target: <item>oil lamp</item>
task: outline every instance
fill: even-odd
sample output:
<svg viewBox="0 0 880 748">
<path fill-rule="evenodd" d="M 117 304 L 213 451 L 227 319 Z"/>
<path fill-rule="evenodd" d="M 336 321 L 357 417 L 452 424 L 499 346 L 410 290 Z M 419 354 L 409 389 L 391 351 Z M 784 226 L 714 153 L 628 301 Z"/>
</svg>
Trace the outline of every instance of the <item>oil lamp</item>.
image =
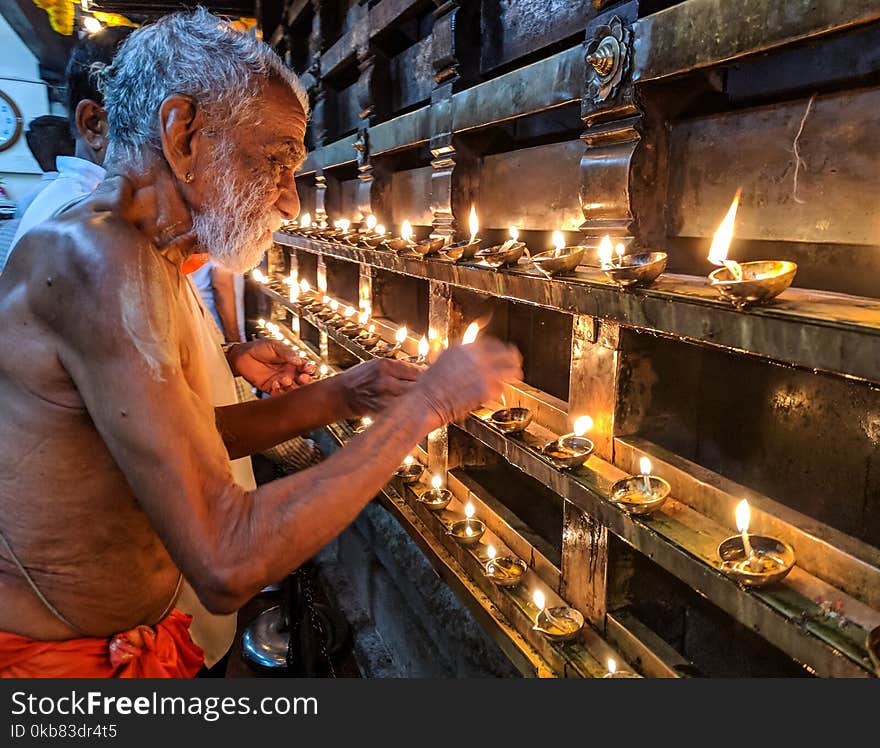
<svg viewBox="0 0 880 748">
<path fill-rule="evenodd" d="M 322 363 L 319 368 L 318 373 L 318 379 L 322 379 L 326 378 L 329 374 L 329 368 L 327 364 Z"/>
<path fill-rule="evenodd" d="M 519 584 L 527 568 L 524 561 L 511 555 L 497 556 L 497 551 L 493 545 L 489 545 L 487 551 L 488 558 L 485 564 L 485 576 L 491 580 L 500 587 L 514 587 Z"/>
<path fill-rule="evenodd" d="M 519 235 L 517 227 L 510 227 L 509 232 L 510 238 L 500 245 L 477 251 L 475 257 L 483 264 L 494 269 L 509 265 L 516 265 L 526 250 L 526 245 L 518 240 Z"/>
<path fill-rule="evenodd" d="M 631 671 L 618 669 L 616 661 L 614 658 L 609 658 L 607 662 L 607 673 L 602 677 L 605 678 L 636 679 L 643 677 Z"/>
<path fill-rule="evenodd" d="M 447 245 L 444 249 L 446 256 L 455 261 L 468 260 L 472 259 L 479 249 L 481 241 L 477 236 L 479 228 L 479 222 L 474 206 L 472 205 L 469 217 L 469 224 L 470 236 L 468 240 L 463 241 Z"/>
<path fill-rule="evenodd" d="M 402 349 L 403 344 L 406 340 L 408 334 L 406 326 L 402 326 L 395 332 L 395 345 L 387 349 L 386 351 L 379 354 L 385 357 L 391 358 L 395 357 Z"/>
<path fill-rule="evenodd" d="M 306 212 L 300 217 L 299 224 L 299 229 L 298 233 L 305 236 L 309 236 L 312 232 L 312 221 L 310 213 Z"/>
<path fill-rule="evenodd" d="M 452 492 L 442 486 L 442 478 L 438 475 L 434 475 L 431 481 L 432 488 L 419 496 L 418 500 L 426 506 L 429 510 L 438 512 L 446 508 L 452 499 Z"/>
<path fill-rule="evenodd" d="M 423 335 L 418 344 L 417 352 L 418 351 L 417 356 L 411 356 L 407 358 L 408 362 L 416 364 L 425 364 L 429 350 L 429 342 L 426 336 Z"/>
<path fill-rule="evenodd" d="M 562 642 L 570 640 L 578 634 L 584 625 L 584 616 L 575 609 L 565 605 L 547 608 L 545 594 L 537 588 L 533 593 L 533 603 L 538 609 L 535 621 L 534 630 L 542 632 L 549 640 Z"/>
<path fill-rule="evenodd" d="M 750 535 L 748 531 L 750 520 L 750 508 L 747 501 L 743 500 L 736 506 L 736 524 L 740 534 L 726 539 L 718 547 L 718 554 L 722 562 L 722 571 L 735 579 L 741 584 L 747 587 L 760 587 L 782 580 L 796 563 L 794 549 L 788 544 L 778 539 L 761 535 Z"/>
<path fill-rule="evenodd" d="M 404 220 L 401 227 L 401 233 L 400 237 L 389 239 L 384 243 L 390 249 L 397 252 L 402 252 L 412 250 L 416 244 L 412 241 L 413 233 L 412 226 L 408 220 Z"/>
<path fill-rule="evenodd" d="M 357 332 L 360 328 L 354 317 L 356 311 L 354 307 L 348 306 L 344 309 L 343 318 L 344 322 L 340 329 L 343 333 L 350 334 Z"/>
<path fill-rule="evenodd" d="M 412 455 L 408 455 L 395 472 L 395 476 L 402 479 L 403 484 L 409 485 L 418 482 L 424 470 L 424 466 L 419 463 Z"/>
<path fill-rule="evenodd" d="M 549 277 L 555 275 L 561 274 L 572 271 L 580 264 L 586 248 L 582 246 L 565 246 L 565 240 L 562 231 L 553 231 L 552 239 L 554 246 L 553 250 L 540 253 L 531 257 L 531 261 L 534 267 Z"/>
<path fill-rule="evenodd" d="M 593 419 L 587 415 L 577 419 L 573 426 L 573 432 L 559 437 L 556 441 L 548 443 L 542 450 L 543 454 L 557 467 L 561 469 L 576 467 L 582 465 L 592 452 L 594 448 L 594 443 L 584 435 L 593 428 Z"/>
<path fill-rule="evenodd" d="M 259 268 L 254 268 L 251 272 L 251 277 L 254 281 L 263 285 L 268 284 L 269 279 L 265 276 Z"/>
<path fill-rule="evenodd" d="M 356 339 L 360 344 L 366 348 L 369 348 L 376 345 L 380 340 L 379 336 L 376 333 L 376 328 L 375 324 L 370 324 L 367 328 L 358 335 Z"/>
<path fill-rule="evenodd" d="M 358 434 L 362 433 L 371 426 L 373 422 L 372 418 L 368 417 L 363 417 L 361 420 L 359 425 L 355 428 L 354 433 Z"/>
<path fill-rule="evenodd" d="M 619 243 L 613 249 L 610 237 L 606 235 L 601 239 L 598 250 L 601 267 L 606 276 L 623 288 L 638 286 L 649 286 L 666 268 L 668 256 L 665 252 L 644 252 L 626 255 L 623 243 Z"/>
<path fill-rule="evenodd" d="M 670 492 L 671 488 L 668 482 L 662 478 L 651 474 L 652 466 L 650 459 L 643 456 L 639 461 L 640 475 L 623 478 L 612 485 L 610 500 L 622 508 L 630 514 L 637 515 L 646 515 L 660 508 L 665 502 Z"/>
<path fill-rule="evenodd" d="M 737 309 L 743 309 L 752 304 L 765 302 L 777 296 L 791 285 L 797 270 L 797 264 L 787 261 L 763 261 L 740 263 L 727 259 L 728 252 L 733 235 L 733 230 L 741 192 L 738 190 L 726 215 L 713 238 L 708 257 L 709 261 L 720 267 L 709 275 L 710 282 L 719 292 L 721 296 L 731 301 Z"/>
<path fill-rule="evenodd" d="M 526 408 L 520 407 L 508 408 L 506 402 L 503 393 L 501 397 L 503 408 L 492 413 L 490 417 L 490 422 L 501 431 L 506 434 L 512 434 L 519 433 L 525 430 L 532 420 L 532 412 Z"/>
<path fill-rule="evenodd" d="M 299 297 L 299 302 L 302 307 L 309 310 L 315 310 L 321 306 L 321 302 L 316 293 L 311 289 L 310 285 L 306 279 L 301 279 L 299 285 L 300 290 Z"/>
<path fill-rule="evenodd" d="M 475 510 L 473 504 L 469 502 L 465 508 L 465 519 L 453 522 L 449 527 L 448 533 L 458 542 L 463 545 L 469 546 L 478 543 L 486 529 L 486 525 L 480 520 L 474 517 Z"/>
<path fill-rule="evenodd" d="M 362 242 L 372 248 L 376 248 L 385 241 L 386 230 L 384 225 L 377 224 L 372 228 L 370 233 L 363 237 Z"/>
</svg>

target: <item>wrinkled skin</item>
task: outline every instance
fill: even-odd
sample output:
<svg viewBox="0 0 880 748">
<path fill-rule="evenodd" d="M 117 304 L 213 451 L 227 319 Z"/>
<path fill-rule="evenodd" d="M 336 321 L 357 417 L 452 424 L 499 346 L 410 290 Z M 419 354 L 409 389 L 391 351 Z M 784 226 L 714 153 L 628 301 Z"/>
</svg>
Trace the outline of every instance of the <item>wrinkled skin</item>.
<svg viewBox="0 0 880 748">
<path fill-rule="evenodd" d="M 424 434 L 500 393 L 500 381 L 521 377 L 519 353 L 495 340 L 450 348 L 426 374 L 406 365 L 372 364 L 253 403 L 213 408 L 205 364 L 193 353 L 194 323 L 184 295 L 190 292 L 180 266 L 198 248 L 191 218 L 212 196 L 210 125 L 194 103 L 183 97 L 169 97 L 158 112 L 163 152 L 147 155 L 138 171 L 108 162 L 108 177 L 96 193 L 63 216 L 26 235 L 0 280 L 0 529 L 48 599 L 76 626 L 75 631 L 50 615 L 0 548 L 0 629 L 42 640 L 111 635 L 139 624 L 154 624 L 168 605 L 181 572 L 210 611 L 229 612 L 310 557 L 347 526 Z M 268 168 L 276 168 L 263 240 L 266 244 L 281 218 L 295 218 L 298 208 L 291 160 L 281 170 L 266 156 L 280 145 L 302 153 L 305 118 L 296 98 L 279 82 L 271 81 L 253 98 L 263 117 L 259 125 L 236 133 L 229 169 L 264 179 Z M 368 410 L 377 413 L 374 425 L 320 465 L 247 492 L 233 482 L 229 460 L 319 426 Z M 292 385 L 304 372 L 291 362 Z"/>
</svg>

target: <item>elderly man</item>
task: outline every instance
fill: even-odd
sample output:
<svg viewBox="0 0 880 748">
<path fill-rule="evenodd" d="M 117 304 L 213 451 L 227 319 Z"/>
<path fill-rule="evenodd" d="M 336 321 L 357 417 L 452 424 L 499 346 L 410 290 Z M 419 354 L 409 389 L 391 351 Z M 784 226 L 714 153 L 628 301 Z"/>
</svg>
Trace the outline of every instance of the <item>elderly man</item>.
<svg viewBox="0 0 880 748">
<path fill-rule="evenodd" d="M 173 608 L 184 574 L 204 604 L 215 613 L 235 610 L 261 588 L 296 568 L 346 527 L 423 435 L 498 394 L 501 381 L 521 376 L 518 352 L 494 340 L 450 348 L 425 374 L 402 363 L 376 362 L 264 401 L 215 408 L 193 321 L 193 291 L 179 270 L 188 256 L 206 247 L 223 249 L 215 258 L 234 271 L 253 266 L 270 243 L 272 230 L 299 211 L 293 175 L 304 155 L 305 108 L 301 89 L 270 49 L 250 36 L 232 33 L 214 16 L 201 11 L 170 16 L 131 35 L 106 74 L 105 104 L 111 125 L 106 179 L 92 196 L 26 235 L 0 280 L 0 537 L 0 670 L 4 675 L 192 676 L 203 657 L 187 633 L 188 618 Z M 229 461 L 332 421 L 374 412 L 375 425 L 320 465 L 248 492 L 232 479 Z"/>
</svg>

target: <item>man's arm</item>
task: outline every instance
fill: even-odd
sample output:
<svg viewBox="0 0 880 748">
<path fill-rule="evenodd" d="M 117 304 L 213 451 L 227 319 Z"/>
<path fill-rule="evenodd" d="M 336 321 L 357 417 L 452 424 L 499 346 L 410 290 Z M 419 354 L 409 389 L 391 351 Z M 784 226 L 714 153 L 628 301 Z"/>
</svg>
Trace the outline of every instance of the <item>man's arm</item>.
<svg viewBox="0 0 880 748">
<path fill-rule="evenodd" d="M 414 387 L 378 417 L 371 428 L 320 465 L 247 492 L 234 483 L 226 450 L 217 430 L 212 405 L 197 395 L 186 381 L 180 351 L 187 349 L 187 313 L 178 302 L 183 280 L 147 243 L 132 250 L 132 235 L 102 237 L 106 246 L 103 252 L 85 249 L 76 263 L 61 262 L 52 270 L 57 282 L 48 288 L 37 273 L 30 289 L 35 309 L 59 338 L 59 357 L 76 385 L 97 428 L 147 516 L 178 567 L 210 610 L 230 613 L 262 588 L 304 562 L 346 527 L 389 478 L 395 468 L 425 434 L 501 390 L 497 379 L 517 377 L 519 365 L 510 351 L 476 345 L 453 349 L 434 368 L 432 381 Z M 58 313 L 67 298 L 95 312 L 81 315 Z M 91 248 L 101 243 L 92 236 L 79 241 Z"/>
<path fill-rule="evenodd" d="M 295 436 L 303 435 L 315 429 L 340 420 L 376 413 L 409 389 L 421 373 L 420 368 L 405 362 L 380 359 L 356 366 L 339 375 L 307 385 L 271 398 L 216 408 L 217 427 L 232 459 L 249 455 L 265 450 Z"/>
<path fill-rule="evenodd" d="M 210 274 L 212 291 L 216 310 L 220 319 L 223 333 L 227 343 L 243 342 L 240 332 L 235 291 L 235 273 L 219 265 L 215 261 L 211 267 Z"/>
</svg>

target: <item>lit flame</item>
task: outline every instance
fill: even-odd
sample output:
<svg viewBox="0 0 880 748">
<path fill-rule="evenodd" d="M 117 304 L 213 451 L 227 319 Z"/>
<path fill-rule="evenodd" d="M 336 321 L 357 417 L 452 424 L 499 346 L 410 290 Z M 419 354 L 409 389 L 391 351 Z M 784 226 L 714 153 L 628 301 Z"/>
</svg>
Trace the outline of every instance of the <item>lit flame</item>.
<svg viewBox="0 0 880 748">
<path fill-rule="evenodd" d="M 333 312 L 337 312 L 339 308 L 339 303 L 335 299 L 330 302 L 330 307 Z"/>
<path fill-rule="evenodd" d="M 615 248 L 618 258 L 618 264 L 622 264 L 623 259 L 625 252 L 625 244 L 618 242 Z"/>
<path fill-rule="evenodd" d="M 431 481 L 431 485 L 433 489 L 440 489 L 442 485 L 442 479 L 440 475 L 434 475 Z"/>
<path fill-rule="evenodd" d="M 268 281 L 268 279 L 262 272 L 259 268 L 254 268 L 251 273 L 252 278 L 257 282 L 265 285 Z"/>
<path fill-rule="evenodd" d="M 330 300 L 330 297 L 326 295 L 325 294 L 322 298 L 322 303 L 325 305 L 329 304 Z"/>
<path fill-rule="evenodd" d="M 580 417 L 575 421 L 573 428 L 573 432 L 576 436 L 581 437 L 593 428 L 594 422 L 592 418 L 588 415 Z"/>
<path fill-rule="evenodd" d="M 510 226 L 509 229 L 509 234 L 510 238 L 514 241 L 518 241 L 519 237 L 519 232 L 516 226 Z"/>
<path fill-rule="evenodd" d="M 487 553 L 489 560 L 493 560 L 496 558 L 497 552 L 494 546 L 493 545 L 489 545 L 487 551 Z"/>
<path fill-rule="evenodd" d="M 607 266 L 612 264 L 613 260 L 613 248 L 611 240 L 609 236 L 605 234 L 602 238 L 598 247 L 598 254 L 602 266 Z"/>
<path fill-rule="evenodd" d="M 473 204 L 470 211 L 469 220 L 470 240 L 472 243 L 475 239 L 479 229 L 479 224 L 477 216 L 474 205 Z"/>
<path fill-rule="evenodd" d="M 608 673 L 612 675 L 616 674 L 617 668 L 617 664 L 614 658 L 608 658 L 607 665 Z"/>
<path fill-rule="evenodd" d="M 472 322 L 467 328 L 464 334 L 462 341 L 462 345 L 471 344 L 477 339 L 479 331 L 479 326 L 476 322 Z"/>
<path fill-rule="evenodd" d="M 364 311 L 358 317 L 358 321 L 361 326 L 366 325 L 369 320 L 369 316 L 368 312 Z"/>
<path fill-rule="evenodd" d="M 533 601 L 535 605 L 539 610 L 544 611 L 546 604 L 546 599 L 544 594 L 541 590 L 537 589 L 533 593 Z"/>
<path fill-rule="evenodd" d="M 423 336 L 422 337 L 419 342 L 418 347 L 418 356 L 423 359 L 427 357 L 429 349 L 429 345 L 427 337 Z"/>
<path fill-rule="evenodd" d="M 322 364 L 320 367 L 319 372 L 321 377 L 323 377 L 327 375 L 329 370 L 329 368 L 326 364 Z"/>
<path fill-rule="evenodd" d="M 401 229 L 401 238 L 407 241 L 411 241 L 413 236 L 413 230 L 411 225 L 408 220 L 404 220 Z"/>
<path fill-rule="evenodd" d="M 436 329 L 432 327 L 429 327 L 428 333 L 428 337 L 429 341 L 433 341 L 437 338 L 438 334 Z"/>
<path fill-rule="evenodd" d="M 378 222 L 375 215 L 372 214 L 367 217 L 366 221 L 366 225 L 367 229 L 373 231 L 376 227 Z"/>
<path fill-rule="evenodd" d="M 386 232 L 386 229 L 384 225 L 379 224 L 374 228 L 374 233 L 380 236 L 384 236 Z"/>
<path fill-rule="evenodd" d="M 312 222 L 310 213 L 306 213 L 301 216 L 300 221 L 300 228 L 306 228 L 310 227 Z"/>
<path fill-rule="evenodd" d="M 508 409 L 505 394 L 502 392 L 500 396 L 503 411 Z"/>
<path fill-rule="evenodd" d="M 642 456 L 639 461 L 640 471 L 640 475 L 651 475 L 652 468 L 652 464 L 649 458 Z"/>
<path fill-rule="evenodd" d="M 472 519 L 475 513 L 475 509 L 472 503 L 468 501 L 468 503 L 465 507 L 465 515 L 467 519 Z"/>
<path fill-rule="evenodd" d="M 395 336 L 395 340 L 398 345 L 402 345 L 406 341 L 407 337 L 407 329 L 404 325 L 396 331 Z"/>
<path fill-rule="evenodd" d="M 415 461 L 415 458 L 411 455 L 409 455 L 404 458 L 403 464 L 408 467 L 413 465 Z"/>
<path fill-rule="evenodd" d="M 317 279 L 318 289 L 322 294 L 326 294 L 327 290 L 327 284 L 326 275 L 319 274 Z"/>
<path fill-rule="evenodd" d="M 365 427 L 372 425 L 373 421 L 370 417 L 365 417 L 363 418 L 362 419 L 362 426 Z"/>
<path fill-rule="evenodd" d="M 552 233 L 552 240 L 555 250 L 558 251 L 562 250 L 565 246 L 565 240 L 564 236 L 562 232 L 557 230 Z"/>
<path fill-rule="evenodd" d="M 355 310 L 353 307 L 349 306 L 345 309 L 344 315 L 346 318 L 350 318 L 355 314 Z"/>
<path fill-rule="evenodd" d="M 264 318 L 259 318 L 258 320 L 258 324 L 260 327 L 264 327 L 266 323 Z"/>
<path fill-rule="evenodd" d="M 741 192 L 741 188 L 735 195 L 728 211 L 714 235 L 710 248 L 708 258 L 711 263 L 721 266 L 726 265 L 728 252 L 733 236 L 734 226 Z M 741 277 L 738 272 L 738 265 L 736 265 L 737 271 L 728 265 L 737 278 Z"/>
<path fill-rule="evenodd" d="M 736 507 L 736 522 L 737 528 L 740 533 L 744 533 L 748 531 L 750 523 L 750 508 L 747 500 L 743 499 Z"/>
<path fill-rule="evenodd" d="M 296 280 L 292 274 L 288 276 L 287 276 L 282 279 L 282 283 L 288 285 L 292 286 L 296 284 Z"/>
<path fill-rule="evenodd" d="M 337 222 L 340 229 L 346 233 L 349 229 L 351 224 L 348 219 L 342 219 Z"/>
<path fill-rule="evenodd" d="M 374 334 L 376 329 L 375 324 L 371 324 L 368 328 L 368 332 L 371 336 L 372 335 Z"/>
</svg>

